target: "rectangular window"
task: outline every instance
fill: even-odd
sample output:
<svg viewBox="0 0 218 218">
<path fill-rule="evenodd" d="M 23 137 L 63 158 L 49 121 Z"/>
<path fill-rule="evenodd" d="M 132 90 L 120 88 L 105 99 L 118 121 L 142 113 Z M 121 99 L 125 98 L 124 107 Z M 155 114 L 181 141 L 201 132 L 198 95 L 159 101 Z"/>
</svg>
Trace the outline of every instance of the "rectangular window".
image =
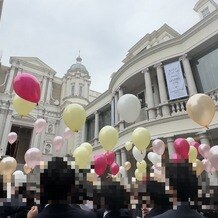
<svg viewBox="0 0 218 218">
<path fill-rule="evenodd" d="M 81 84 L 79 87 L 79 96 L 82 96 L 83 94 L 83 86 Z"/>
<path fill-rule="evenodd" d="M 92 118 L 88 118 L 86 122 L 86 141 L 90 141 L 90 140 L 94 139 L 94 135 L 95 123 L 95 119 L 93 116 Z"/>
<path fill-rule="evenodd" d="M 111 107 L 109 107 L 103 111 L 99 113 L 99 132 L 101 129 L 102 128 L 107 125 L 111 125 Z"/>
</svg>

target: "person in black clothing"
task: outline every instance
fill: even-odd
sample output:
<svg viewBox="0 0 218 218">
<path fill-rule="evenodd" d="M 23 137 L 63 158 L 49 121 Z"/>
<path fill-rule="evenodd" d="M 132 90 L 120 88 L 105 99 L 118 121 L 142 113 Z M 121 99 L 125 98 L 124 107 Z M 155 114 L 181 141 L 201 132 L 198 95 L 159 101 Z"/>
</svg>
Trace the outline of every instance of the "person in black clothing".
<svg viewBox="0 0 218 218">
<path fill-rule="evenodd" d="M 151 180 L 147 182 L 146 187 L 146 191 L 148 196 L 150 200 L 149 199 L 148 205 L 152 205 L 152 209 L 144 216 L 144 218 L 148 218 L 159 215 L 163 213 L 172 208 L 172 203 L 170 203 L 169 198 L 169 197 L 165 192 L 165 183 L 158 182 L 153 180 Z"/>
<path fill-rule="evenodd" d="M 40 198 L 41 204 L 48 205 L 38 214 L 37 218 L 75 218 L 95 218 L 95 214 L 89 211 L 82 210 L 80 207 L 73 205 L 69 204 L 78 204 L 82 202 L 84 193 L 83 188 L 79 183 L 79 178 L 81 181 L 83 174 L 81 173 L 76 173 L 74 168 L 73 170 L 68 164 L 67 161 L 63 161 L 63 158 L 56 157 L 51 160 L 53 161 L 48 162 L 48 168 L 44 170 L 44 172 L 40 174 L 40 194 L 41 194 Z"/>
<path fill-rule="evenodd" d="M 190 200 L 196 202 L 196 200 L 198 196 L 198 180 L 195 173 L 192 168 L 192 164 L 191 164 L 187 162 L 182 162 L 180 163 L 167 163 L 165 167 L 166 167 L 166 185 L 169 186 L 170 190 L 170 196 L 175 199 L 176 197 L 177 203 L 173 206 L 177 206 L 177 208 L 175 209 L 171 209 L 161 214 L 162 215 L 155 216 L 155 218 L 166 218 L 170 217 L 179 218 L 203 218 L 204 216 L 197 212 L 197 210 L 191 208 L 190 204 Z"/>
</svg>

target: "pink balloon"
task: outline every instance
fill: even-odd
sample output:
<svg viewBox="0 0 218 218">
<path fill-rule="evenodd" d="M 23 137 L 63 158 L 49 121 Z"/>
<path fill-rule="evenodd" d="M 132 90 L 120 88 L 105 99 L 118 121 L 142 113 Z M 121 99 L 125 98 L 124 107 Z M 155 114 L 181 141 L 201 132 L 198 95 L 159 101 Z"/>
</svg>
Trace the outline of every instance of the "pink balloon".
<svg viewBox="0 0 218 218">
<path fill-rule="evenodd" d="M 209 152 L 209 156 L 208 158 L 212 165 L 217 171 L 218 169 L 218 145 L 211 147 Z"/>
<path fill-rule="evenodd" d="M 34 129 L 36 133 L 39 133 L 44 132 L 42 131 L 46 128 L 47 124 L 45 119 L 40 118 L 36 120 L 34 124 Z"/>
<path fill-rule="evenodd" d="M 159 155 L 163 155 L 163 154 L 165 150 L 165 144 L 162 140 L 158 139 L 154 140 L 152 143 L 152 147 L 154 152 Z"/>
<path fill-rule="evenodd" d="M 13 88 L 16 94 L 20 97 L 26 100 L 34 103 L 38 103 L 40 99 L 41 92 L 40 88 L 40 84 L 36 77 L 28 73 L 21 73 L 16 76 L 13 81 Z"/>
<path fill-rule="evenodd" d="M 110 166 L 110 170 L 112 175 L 116 175 L 119 171 L 119 165 L 118 164 L 114 162 L 114 164 L 113 162 Z"/>
<path fill-rule="evenodd" d="M 12 132 L 8 134 L 8 141 L 11 145 L 12 144 L 17 140 L 17 134 L 14 132 Z"/>
<path fill-rule="evenodd" d="M 194 146 L 197 150 L 197 152 L 200 145 L 201 144 L 195 141 L 193 142 L 192 143 L 191 141 L 190 146 Z"/>
<path fill-rule="evenodd" d="M 112 151 L 107 152 L 105 154 L 106 162 L 109 166 L 110 165 L 115 161 L 115 153 Z"/>
<path fill-rule="evenodd" d="M 107 167 L 106 159 L 104 154 L 99 154 L 101 155 L 95 155 L 94 158 L 94 169 L 96 174 L 100 176 L 104 173 Z"/>
<path fill-rule="evenodd" d="M 210 147 L 208 144 L 200 144 L 200 146 L 198 148 L 198 152 L 206 159 L 207 159 L 209 155 Z"/>
<path fill-rule="evenodd" d="M 173 163 L 179 163 L 181 160 L 181 156 L 179 154 L 175 153 L 173 153 L 172 158 Z"/>
<path fill-rule="evenodd" d="M 56 136 L 53 140 L 53 146 L 56 152 L 60 151 L 63 146 L 64 142 L 64 140 L 62 136 Z"/>
<path fill-rule="evenodd" d="M 65 130 L 64 134 L 64 138 L 67 140 L 71 138 L 72 136 L 73 138 L 73 132 L 67 127 Z"/>
<path fill-rule="evenodd" d="M 213 166 L 210 172 L 210 173 L 214 173 L 214 172 L 218 171 L 218 170 L 216 170 Z"/>
<path fill-rule="evenodd" d="M 174 143 L 174 147 L 177 154 L 182 155 L 180 156 L 184 159 L 188 159 L 189 147 L 190 147 L 189 144 L 186 139 L 182 138 L 179 138 L 175 140 Z"/>
<path fill-rule="evenodd" d="M 41 160 L 42 156 L 42 155 L 41 151 L 37 148 L 31 148 L 27 150 L 24 157 L 27 165 L 31 168 L 34 169 L 34 168 L 37 164 L 38 166 Z"/>
<path fill-rule="evenodd" d="M 210 173 L 212 169 L 212 165 L 208 159 L 203 159 L 202 161 L 204 168 L 205 171 L 209 173 L 209 171 Z"/>
</svg>

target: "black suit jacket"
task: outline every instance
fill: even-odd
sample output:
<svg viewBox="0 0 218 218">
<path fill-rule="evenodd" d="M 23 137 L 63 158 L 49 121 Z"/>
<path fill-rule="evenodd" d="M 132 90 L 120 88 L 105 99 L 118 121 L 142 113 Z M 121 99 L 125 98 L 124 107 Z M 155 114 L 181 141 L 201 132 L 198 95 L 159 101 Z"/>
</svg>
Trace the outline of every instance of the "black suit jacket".
<svg viewBox="0 0 218 218">
<path fill-rule="evenodd" d="M 177 210 L 169 210 L 162 214 L 157 216 L 154 216 L 154 218 L 206 218 L 203 216 L 195 210 L 190 208 L 189 206 L 178 206 Z"/>
<path fill-rule="evenodd" d="M 121 209 L 117 211 L 111 211 L 108 213 L 107 214 L 104 218 L 120 218 L 118 217 L 125 218 L 130 218 L 132 217 L 128 209 Z M 99 209 L 97 212 L 97 218 L 103 218 L 103 214 L 104 216 L 105 209 Z"/>
<path fill-rule="evenodd" d="M 62 204 L 52 204 L 47 206 L 38 214 L 37 218 L 96 218 L 95 214 L 89 211 L 82 210 L 80 207 L 74 205 Z"/>
</svg>

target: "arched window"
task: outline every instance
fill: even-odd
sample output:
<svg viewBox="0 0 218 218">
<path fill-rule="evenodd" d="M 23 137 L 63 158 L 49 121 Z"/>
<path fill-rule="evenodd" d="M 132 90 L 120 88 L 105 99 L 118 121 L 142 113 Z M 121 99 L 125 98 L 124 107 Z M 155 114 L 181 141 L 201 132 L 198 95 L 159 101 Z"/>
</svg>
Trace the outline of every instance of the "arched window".
<svg viewBox="0 0 218 218">
<path fill-rule="evenodd" d="M 80 84 L 79 89 L 79 96 L 82 96 L 83 94 L 83 85 Z"/>
</svg>

